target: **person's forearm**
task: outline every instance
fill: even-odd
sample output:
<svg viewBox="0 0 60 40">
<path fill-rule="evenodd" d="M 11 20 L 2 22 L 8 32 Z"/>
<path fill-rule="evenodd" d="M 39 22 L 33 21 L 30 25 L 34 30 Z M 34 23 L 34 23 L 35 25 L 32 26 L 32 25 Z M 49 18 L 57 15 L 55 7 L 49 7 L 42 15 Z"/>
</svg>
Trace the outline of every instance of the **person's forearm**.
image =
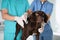
<svg viewBox="0 0 60 40">
<path fill-rule="evenodd" d="M 8 14 L 8 10 L 7 9 L 3 9 L 2 11 L 1 9 L 2 17 L 4 20 L 12 20 L 13 21 L 15 19 L 14 16 L 11 16 Z"/>
<path fill-rule="evenodd" d="M 49 22 L 50 17 L 49 13 L 48 15 L 47 13 L 48 19 Z"/>
<path fill-rule="evenodd" d="M 29 9 L 27 12 L 29 14 L 33 13 L 31 12 L 33 11 Z"/>
<path fill-rule="evenodd" d="M 11 16 L 7 14 L 3 14 L 2 17 L 4 20 L 9 20 L 14 21 L 15 17 L 13 16 Z"/>
</svg>

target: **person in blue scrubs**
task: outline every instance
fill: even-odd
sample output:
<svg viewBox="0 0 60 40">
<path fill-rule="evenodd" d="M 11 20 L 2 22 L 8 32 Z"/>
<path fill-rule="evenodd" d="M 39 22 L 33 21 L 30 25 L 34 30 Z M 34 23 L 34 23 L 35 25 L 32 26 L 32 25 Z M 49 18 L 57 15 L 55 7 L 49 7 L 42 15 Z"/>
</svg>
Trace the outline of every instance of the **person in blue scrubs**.
<svg viewBox="0 0 60 40">
<path fill-rule="evenodd" d="M 46 13 L 48 17 L 49 18 L 50 18 L 53 8 L 53 4 L 46 0 L 34 0 L 31 5 L 29 10 L 33 12 L 36 11 L 42 11 Z M 49 19 L 48 21 L 49 22 L 45 25 L 44 30 L 40 35 L 40 38 L 38 39 L 43 40 L 52 40 L 53 38 L 53 33 L 50 23 Z M 34 36 L 34 40 L 36 39 L 34 35 L 33 38 Z"/>
<path fill-rule="evenodd" d="M 19 16 L 20 17 L 27 11 L 29 7 L 28 0 L 2 0 L 1 8 L 2 12 L 2 18 L 5 19 L 4 24 L 4 40 L 14 40 L 16 28 L 16 22 L 14 20 L 15 16 Z M 17 40 L 21 40 L 22 32 L 21 28 L 20 31 L 20 32 L 17 37 Z M 7 12 L 8 12 L 8 13 L 7 14 Z"/>
</svg>

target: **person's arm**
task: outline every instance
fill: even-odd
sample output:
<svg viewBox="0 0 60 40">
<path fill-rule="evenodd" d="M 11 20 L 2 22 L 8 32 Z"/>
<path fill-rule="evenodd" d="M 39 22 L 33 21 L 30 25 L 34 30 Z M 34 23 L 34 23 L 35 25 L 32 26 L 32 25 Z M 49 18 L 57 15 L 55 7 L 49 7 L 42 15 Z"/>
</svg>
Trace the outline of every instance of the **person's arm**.
<svg viewBox="0 0 60 40">
<path fill-rule="evenodd" d="M 14 16 L 10 16 L 8 13 L 8 10 L 6 9 L 4 9 L 0 12 L 2 12 L 2 18 L 5 20 L 9 20 L 13 21 L 15 18 Z"/>
<path fill-rule="evenodd" d="M 35 0 L 31 3 L 31 4 L 28 11 L 27 10 L 28 14 L 31 14 L 34 10 L 34 8 Z"/>
<path fill-rule="evenodd" d="M 7 11 L 9 5 L 8 0 L 2 0 L 1 7 L 2 18 L 6 20 L 14 20 L 14 17 L 9 15 L 8 13 L 8 9 Z"/>
<path fill-rule="evenodd" d="M 17 16 L 13 16 L 9 15 L 8 10 L 7 10 L 9 5 L 8 2 L 8 0 L 2 0 L 2 2 L 1 6 L 2 4 L 1 8 L 2 18 L 6 20 L 12 21 L 16 21 L 17 23 L 23 27 L 24 27 L 23 21 L 22 21 L 24 16 L 19 17 Z M 25 13 L 24 12 L 24 14 L 25 14 Z"/>
<path fill-rule="evenodd" d="M 48 16 L 48 20 L 49 20 L 53 10 L 53 4 L 51 3 L 47 6 L 46 15 Z"/>
<path fill-rule="evenodd" d="M 6 9 L 4 9 L 0 12 L 2 12 L 2 18 L 5 20 L 15 21 L 20 25 L 21 25 L 22 28 L 24 28 L 24 25 L 23 20 L 22 22 L 24 15 L 23 17 L 11 16 L 9 15 Z"/>
<path fill-rule="evenodd" d="M 36 2 L 36 0 L 34 0 L 31 4 L 29 10 L 34 11 Z"/>
<path fill-rule="evenodd" d="M 34 0 L 31 4 L 28 11 L 28 14 L 30 14 L 34 11 L 35 7 L 36 0 Z"/>
<path fill-rule="evenodd" d="M 45 14 L 48 16 L 48 21 L 50 19 L 50 15 L 49 14 Z"/>
</svg>

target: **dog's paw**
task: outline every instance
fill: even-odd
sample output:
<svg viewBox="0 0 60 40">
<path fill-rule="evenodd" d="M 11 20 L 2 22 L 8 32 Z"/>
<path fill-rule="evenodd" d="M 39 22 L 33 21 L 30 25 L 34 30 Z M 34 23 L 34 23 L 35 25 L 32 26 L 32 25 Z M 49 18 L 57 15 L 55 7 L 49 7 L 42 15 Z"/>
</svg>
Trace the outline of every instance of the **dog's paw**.
<svg viewBox="0 0 60 40">
<path fill-rule="evenodd" d="M 33 35 L 31 35 L 25 40 L 33 40 Z"/>
</svg>

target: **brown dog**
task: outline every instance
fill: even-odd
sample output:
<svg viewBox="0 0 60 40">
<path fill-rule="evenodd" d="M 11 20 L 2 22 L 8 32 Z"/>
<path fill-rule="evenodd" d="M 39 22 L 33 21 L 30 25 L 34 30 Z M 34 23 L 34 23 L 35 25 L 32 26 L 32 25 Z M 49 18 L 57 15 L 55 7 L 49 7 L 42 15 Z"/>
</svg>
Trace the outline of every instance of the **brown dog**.
<svg viewBox="0 0 60 40">
<path fill-rule="evenodd" d="M 44 12 L 40 11 L 36 11 L 32 13 L 27 19 L 28 23 L 26 24 L 23 20 L 24 24 L 24 28 L 22 28 L 21 27 L 17 22 L 16 27 L 16 32 L 14 40 L 16 40 L 17 36 L 20 31 L 21 28 L 23 30 L 22 36 L 22 40 L 26 40 L 28 36 L 34 34 L 32 33 L 36 33 L 36 40 L 39 40 L 39 34 L 38 29 L 42 27 L 42 23 L 45 22 L 43 23 L 47 23 L 48 18 L 46 14 Z"/>
</svg>

